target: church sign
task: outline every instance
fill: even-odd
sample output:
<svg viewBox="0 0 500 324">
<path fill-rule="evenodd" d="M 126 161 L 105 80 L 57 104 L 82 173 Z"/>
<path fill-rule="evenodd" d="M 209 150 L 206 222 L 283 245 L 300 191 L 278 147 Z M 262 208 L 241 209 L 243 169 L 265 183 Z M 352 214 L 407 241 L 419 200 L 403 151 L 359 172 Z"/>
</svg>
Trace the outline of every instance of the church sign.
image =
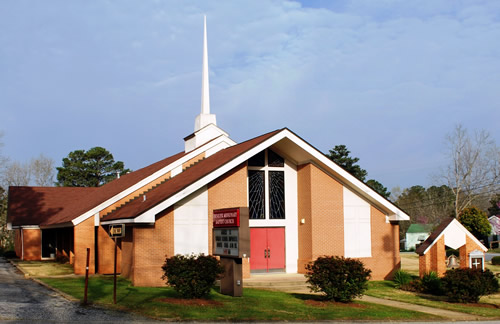
<svg viewBox="0 0 500 324">
<path fill-rule="evenodd" d="M 213 215 L 213 228 L 224 227 L 240 227 L 240 208 L 231 208 L 229 209 L 224 209 L 214 210 Z"/>
<path fill-rule="evenodd" d="M 249 233 L 249 216 L 247 207 L 240 207 L 236 208 L 232 208 L 218 209 L 213 211 L 213 253 L 214 255 L 238 258 L 245 258 L 250 256 Z"/>
</svg>

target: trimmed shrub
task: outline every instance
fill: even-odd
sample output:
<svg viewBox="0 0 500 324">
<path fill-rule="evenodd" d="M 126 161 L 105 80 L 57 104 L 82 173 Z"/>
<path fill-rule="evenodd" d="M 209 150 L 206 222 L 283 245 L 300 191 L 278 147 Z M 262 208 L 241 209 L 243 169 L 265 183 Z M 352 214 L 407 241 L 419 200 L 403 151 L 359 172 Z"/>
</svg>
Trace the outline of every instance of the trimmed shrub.
<svg viewBox="0 0 500 324">
<path fill-rule="evenodd" d="M 459 269 L 448 270 L 442 280 L 444 287 L 443 287 L 447 297 L 450 302 L 471 303 L 477 303 L 482 295 L 483 296 L 497 292 L 499 288 L 499 284 L 493 273 L 488 268 L 485 272 L 479 269 Z"/>
<path fill-rule="evenodd" d="M 210 291 L 215 285 L 215 281 L 224 273 L 224 269 L 221 265 L 219 260 L 212 256 L 201 255 L 176 255 L 167 259 L 162 267 L 164 274 L 161 279 L 167 279 L 166 284 L 173 287 L 183 298 L 205 298 L 209 296 Z"/>
<path fill-rule="evenodd" d="M 436 272 L 432 271 L 431 272 L 424 274 L 424 275 L 421 279 L 421 286 L 422 292 L 429 294 L 436 295 L 442 295 L 444 294 L 442 281 L 439 277 Z"/>
<path fill-rule="evenodd" d="M 496 256 L 491 259 L 491 263 L 494 265 L 500 265 L 500 256 Z"/>
<path fill-rule="evenodd" d="M 349 302 L 358 296 L 362 296 L 367 287 L 367 282 L 370 277 L 371 270 L 365 268 L 361 261 L 354 259 L 335 256 L 326 256 L 317 258 L 314 262 L 309 263 L 306 267 L 307 273 L 305 275 L 310 286 L 311 291 L 324 293 L 327 299 L 342 302 Z"/>
<path fill-rule="evenodd" d="M 408 286 L 412 280 L 411 274 L 403 270 L 397 270 L 394 275 L 393 281 L 395 282 L 397 288 L 404 289 L 402 290 L 407 290 L 406 287 L 408 287 Z"/>
</svg>

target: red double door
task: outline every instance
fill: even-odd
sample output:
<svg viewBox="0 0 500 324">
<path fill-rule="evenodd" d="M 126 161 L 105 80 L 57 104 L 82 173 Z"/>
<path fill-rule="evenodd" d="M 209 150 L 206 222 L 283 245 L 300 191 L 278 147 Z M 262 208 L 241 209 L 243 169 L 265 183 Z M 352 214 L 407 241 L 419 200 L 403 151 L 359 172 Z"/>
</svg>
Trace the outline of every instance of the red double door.
<svg viewBox="0 0 500 324">
<path fill-rule="evenodd" d="M 274 270 L 283 270 L 285 267 L 285 229 L 281 227 L 275 228 L 250 228 L 250 246 L 251 250 L 250 267 L 251 270 L 265 271 Z"/>
</svg>

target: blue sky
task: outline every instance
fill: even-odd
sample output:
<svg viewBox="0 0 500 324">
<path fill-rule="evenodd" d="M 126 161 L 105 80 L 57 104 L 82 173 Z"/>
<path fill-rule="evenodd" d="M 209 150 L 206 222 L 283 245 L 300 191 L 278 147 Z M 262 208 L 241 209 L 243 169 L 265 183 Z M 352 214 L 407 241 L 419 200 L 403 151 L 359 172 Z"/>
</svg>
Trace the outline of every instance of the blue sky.
<svg viewBox="0 0 500 324">
<path fill-rule="evenodd" d="M 211 107 L 219 126 L 238 142 L 286 126 L 323 152 L 338 144 L 345 144 L 368 172 L 368 178 L 375 178 L 388 187 L 434 184 L 432 178 L 446 163 L 444 138 L 459 122 L 470 130 L 486 129 L 500 144 L 500 1 L 395 1 L 228 1 L 83 1 L 40 1 L 4 0 L 0 3 L 0 131 L 4 132 L 3 154 L 22 163 L 42 153 L 56 160 L 57 167 L 70 151 L 102 145 L 133 170 L 183 150 L 183 138 L 193 132 L 195 117 L 200 111 L 203 15 L 207 14 Z"/>
</svg>

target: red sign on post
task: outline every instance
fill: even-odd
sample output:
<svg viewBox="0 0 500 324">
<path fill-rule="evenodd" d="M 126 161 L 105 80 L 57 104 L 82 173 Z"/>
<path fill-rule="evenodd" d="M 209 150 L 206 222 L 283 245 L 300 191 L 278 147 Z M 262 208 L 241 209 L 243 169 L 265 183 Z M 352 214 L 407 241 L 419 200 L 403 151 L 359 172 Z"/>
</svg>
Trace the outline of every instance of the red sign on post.
<svg viewBox="0 0 500 324">
<path fill-rule="evenodd" d="M 239 208 L 232 208 L 230 209 L 224 209 L 214 210 L 213 215 L 213 227 L 239 227 L 240 225 L 240 212 Z"/>
</svg>

